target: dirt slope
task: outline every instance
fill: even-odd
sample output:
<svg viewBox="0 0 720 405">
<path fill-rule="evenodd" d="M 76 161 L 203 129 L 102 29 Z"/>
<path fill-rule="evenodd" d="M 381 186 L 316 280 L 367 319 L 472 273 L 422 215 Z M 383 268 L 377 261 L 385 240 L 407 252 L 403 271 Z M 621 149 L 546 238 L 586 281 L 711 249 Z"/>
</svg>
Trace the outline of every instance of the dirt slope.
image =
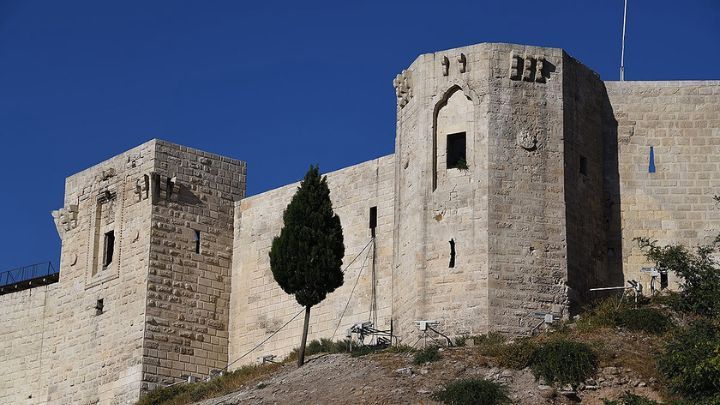
<svg viewBox="0 0 720 405">
<path fill-rule="evenodd" d="M 259 380 L 253 381 L 237 392 L 200 403 L 205 405 L 230 404 L 436 404 L 431 398 L 431 393 L 442 388 L 443 384 L 459 378 L 475 377 L 498 381 L 508 386 L 514 403 L 521 404 L 568 404 L 580 401 L 584 404 L 603 404 L 602 398 L 615 399 L 627 390 L 656 400 L 660 398 L 649 382 L 643 381 L 636 375 L 621 368 L 607 367 L 600 370 L 596 380 L 589 380 L 587 389 L 583 384 L 574 392 L 564 392 L 561 387 L 549 387 L 536 380 L 529 369 L 519 370 L 501 369 L 493 366 L 485 357 L 478 355 L 472 347 L 444 349 L 442 360 L 420 366 L 412 365 L 412 354 L 378 353 L 362 357 L 351 357 L 346 354 L 321 355 L 311 358 L 308 364 L 299 369 L 293 364 L 285 365 L 276 373 Z"/>
</svg>

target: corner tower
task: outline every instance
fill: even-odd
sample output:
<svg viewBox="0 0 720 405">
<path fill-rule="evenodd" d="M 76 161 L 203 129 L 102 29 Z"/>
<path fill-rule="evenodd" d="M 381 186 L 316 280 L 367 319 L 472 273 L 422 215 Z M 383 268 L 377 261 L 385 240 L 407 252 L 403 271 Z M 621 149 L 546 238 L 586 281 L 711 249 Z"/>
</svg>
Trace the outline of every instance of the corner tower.
<svg viewBox="0 0 720 405">
<path fill-rule="evenodd" d="M 60 279 L 47 299 L 45 319 L 50 320 L 45 329 L 42 347 L 43 369 L 41 374 L 47 402 L 131 403 L 137 400 L 141 391 L 175 382 L 184 376 L 204 377 L 227 364 L 228 313 L 232 251 L 234 202 L 242 198 L 245 190 L 245 163 L 224 157 L 158 140 L 153 140 L 66 179 L 65 207 L 53 213 L 62 241 Z"/>
<path fill-rule="evenodd" d="M 515 333 L 529 330 L 538 324 L 538 314 L 552 314 L 560 319 L 567 316 L 574 285 L 584 291 L 586 279 L 604 271 L 605 242 L 603 196 L 602 84 L 598 77 L 558 49 L 504 44 L 480 44 L 422 55 L 394 80 L 398 101 L 397 114 L 395 220 L 393 286 L 393 311 L 401 336 L 412 332 L 413 320 L 437 320 L 448 334 L 481 333 L 493 330 Z M 572 256 L 579 245 L 600 251 L 600 265 Z M 581 84 L 564 85 L 567 74 L 582 76 Z M 596 232 L 598 236 L 585 236 L 586 232 Z M 591 127 L 579 129 L 585 122 Z"/>
</svg>

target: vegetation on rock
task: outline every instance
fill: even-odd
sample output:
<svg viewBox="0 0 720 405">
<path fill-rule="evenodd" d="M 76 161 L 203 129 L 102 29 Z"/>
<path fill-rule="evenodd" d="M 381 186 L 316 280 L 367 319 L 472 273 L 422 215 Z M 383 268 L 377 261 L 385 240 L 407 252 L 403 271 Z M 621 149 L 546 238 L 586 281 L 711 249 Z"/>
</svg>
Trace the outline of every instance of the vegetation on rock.
<svg viewBox="0 0 720 405">
<path fill-rule="evenodd" d="M 552 340 L 538 347 L 534 353 L 531 361 L 530 366 L 534 373 L 538 377 L 542 377 L 548 382 L 552 382 L 576 384 L 580 383 L 593 376 L 597 368 L 597 357 L 589 345 L 582 343 L 560 338 Z"/>
<path fill-rule="evenodd" d="M 618 400 L 604 400 L 604 405 L 654 405 L 658 404 L 658 402 L 639 395 L 634 394 L 626 391 Z"/>
<path fill-rule="evenodd" d="M 511 403 L 508 393 L 508 388 L 498 383 L 481 379 L 460 379 L 448 384 L 444 389 L 435 393 L 432 398 L 449 405 L 492 405 L 507 404 Z"/>
<path fill-rule="evenodd" d="M 419 365 L 439 360 L 441 358 L 441 354 L 436 346 L 429 346 L 416 352 L 413 358 L 413 364 Z"/>
<path fill-rule="evenodd" d="M 667 378 L 673 391 L 689 398 L 700 399 L 714 396 L 720 394 L 720 329 L 714 322 L 707 320 L 697 320 L 688 326 L 677 331 L 668 342 L 658 361 L 660 370 Z"/>
</svg>

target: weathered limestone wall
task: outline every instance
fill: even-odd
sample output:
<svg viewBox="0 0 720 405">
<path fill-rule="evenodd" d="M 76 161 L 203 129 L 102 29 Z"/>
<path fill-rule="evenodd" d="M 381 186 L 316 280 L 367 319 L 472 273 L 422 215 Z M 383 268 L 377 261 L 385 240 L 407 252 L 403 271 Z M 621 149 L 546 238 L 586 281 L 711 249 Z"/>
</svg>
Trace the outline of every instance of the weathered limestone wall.
<svg viewBox="0 0 720 405">
<path fill-rule="evenodd" d="M 487 281 L 487 182 L 488 176 L 487 135 L 487 93 L 489 49 L 485 44 L 422 55 L 398 79 L 407 80 L 412 92 L 404 95 L 401 82 L 396 83 L 399 98 L 396 146 L 396 217 L 393 313 L 399 335 L 412 344 L 420 333 L 413 321 L 424 320 L 438 321 L 440 330 L 447 334 L 482 333 L 488 328 Z M 448 138 L 464 132 L 467 170 L 448 166 Z M 452 262 L 453 244 L 455 257 Z"/>
<path fill-rule="evenodd" d="M 42 375 L 47 385 L 46 395 L 40 396 L 40 402 L 69 403 L 128 403 L 137 399 L 140 391 L 142 367 L 142 344 L 144 328 L 148 256 L 150 239 L 150 203 L 138 186 L 144 184 L 144 175 L 152 170 L 154 163 L 154 142 L 151 141 L 68 178 L 65 189 L 65 207 L 55 216 L 62 242 L 59 282 L 49 291 L 46 303 L 44 338 L 42 349 Z M 112 261 L 103 267 L 103 232 L 115 231 L 115 246 Z M 103 312 L 96 310 L 97 301 L 103 299 Z"/>
<path fill-rule="evenodd" d="M 221 368 L 227 363 L 227 332 L 233 208 L 244 192 L 244 163 L 157 140 L 153 140 L 68 178 L 63 208 L 53 213 L 62 241 L 59 282 L 50 286 L 0 296 L 0 320 L 7 333 L 0 359 L 1 364 L 11 364 L 13 370 L 0 386 L 0 399 L 10 398 L 9 403 L 135 403 L 143 389 L 152 388 L 156 381 L 172 382 L 183 374 L 207 375 L 210 368 Z M 201 254 L 194 255 L 194 232 L 188 233 L 186 228 L 201 230 Z M 106 235 L 111 231 L 115 238 L 112 260 L 107 260 Z"/>
<path fill-rule="evenodd" d="M 642 280 L 648 289 L 649 275 L 639 272 L 642 267 L 649 266 L 633 238 L 648 237 L 658 240 L 661 244 L 682 243 L 690 246 L 710 242 L 720 229 L 720 211 L 711 197 L 720 192 L 720 81 L 686 81 L 682 82 L 605 82 L 617 122 L 619 173 L 619 188 L 622 228 L 622 259 L 625 278 Z M 654 148 L 656 173 L 649 173 L 649 158 L 650 147 Z"/>
<path fill-rule="evenodd" d="M 620 247 L 612 243 L 612 235 L 619 232 L 619 224 L 610 219 L 617 216 L 618 205 L 611 204 L 605 193 L 617 193 L 617 162 L 606 157 L 617 152 L 613 128 L 616 120 L 606 114 L 608 103 L 606 90 L 598 75 L 568 55 L 564 53 L 563 102 L 564 179 L 566 214 L 568 285 L 572 312 L 578 311 L 588 301 L 599 297 L 599 293 L 590 293 L 591 288 L 623 285 L 621 269 L 618 260 Z"/>
<path fill-rule="evenodd" d="M 563 102 L 563 84 L 564 55 L 560 49 L 507 45 L 495 45 L 491 58 L 489 117 L 489 212 L 490 322 L 492 329 L 512 333 L 525 332 L 539 322 L 533 313 L 551 313 L 564 317 L 567 304 L 566 286 L 567 278 L 567 243 L 564 183 Z"/>
<path fill-rule="evenodd" d="M 398 102 L 396 153 L 328 174 L 332 200 L 343 226 L 346 250 L 345 284 L 312 310 L 309 338 L 342 338 L 353 323 L 370 320 L 383 330 L 392 324 L 402 343 L 413 344 L 419 335 L 415 320 L 435 320 L 447 335 L 474 334 L 495 330 L 522 334 L 539 323 L 536 313 L 567 317 L 569 308 L 594 297 L 589 288 L 624 284 L 625 279 L 650 280 L 639 268 L 649 265 L 632 238 L 646 236 L 663 243 L 706 244 L 720 231 L 720 210 L 711 197 L 720 190 L 720 82 L 601 82 L 595 74 L 559 49 L 503 44 L 482 44 L 421 55 L 394 80 Z M 297 188 L 297 183 L 245 199 L 246 163 L 155 139 L 66 179 L 64 207 L 53 214 L 62 242 L 59 283 L 0 296 L 0 362 L 6 371 L 0 385 L 0 403 L 133 403 L 144 389 L 176 382 L 185 375 L 203 377 L 234 362 L 302 310 L 277 286 L 270 271 L 268 252 L 282 225 L 282 213 Z M 302 315 L 231 368 L 248 363 L 265 354 L 285 355 L 299 344 Z M 464 133 L 467 170 L 449 165 L 448 135 L 456 139 Z M 374 244 L 369 227 L 370 207 L 377 207 L 378 220 Z M 650 148 L 654 148 L 656 172 L 648 171 Z M 106 247 L 114 239 L 112 261 Z"/>
<path fill-rule="evenodd" d="M 390 327 L 392 286 L 391 282 L 394 172 L 394 156 L 390 155 L 327 174 L 333 208 L 340 218 L 343 229 L 345 246 L 344 268 L 357 257 L 345 274 L 344 284 L 311 310 L 309 339 L 330 338 L 337 328 L 334 339 L 343 339 L 348 328 L 354 323 L 376 318 L 378 327 L 386 328 Z M 274 280 L 269 265 L 269 252 L 272 240 L 282 230 L 282 213 L 300 184 L 296 183 L 247 198 L 236 204 L 232 279 L 229 356 L 231 362 L 239 358 L 279 328 L 302 310 L 293 297 L 284 293 Z M 233 365 L 231 369 L 250 362 L 265 354 L 273 354 L 281 358 L 299 345 L 303 318 L 302 314 L 266 343 Z M 376 206 L 378 219 L 375 244 L 375 300 L 376 316 L 371 316 L 370 309 L 373 302 L 373 253 L 369 223 L 369 209 Z M 347 303 L 347 309 L 338 327 L 338 322 Z M 357 279 L 357 285 L 351 299 L 350 293 Z"/>
<path fill-rule="evenodd" d="M 212 369 L 223 369 L 227 364 L 228 331 L 233 231 L 234 203 L 244 197 L 245 187 L 246 163 L 240 161 L 157 140 L 155 152 L 155 175 L 152 193 L 152 226 L 149 230 L 150 241 L 146 328 L 144 339 L 143 374 L 144 389 L 152 389 L 159 383 L 164 385 L 175 382 L 185 374 L 206 378 Z M 199 252 L 196 251 L 196 231 L 200 232 Z"/>
<path fill-rule="evenodd" d="M 0 380 L 0 403 L 7 404 L 41 403 L 46 390 L 42 373 L 42 354 L 47 296 L 58 287 L 54 284 L 0 296 L 0 326 L 0 362 L 4 371 L 2 380 Z"/>
<path fill-rule="evenodd" d="M 539 323 L 535 313 L 552 313 L 559 317 L 567 317 L 569 269 L 580 285 L 596 273 L 601 274 L 605 267 L 602 261 L 588 269 L 591 259 L 579 253 L 588 248 L 604 253 L 602 137 L 602 85 L 595 75 L 573 61 L 569 80 L 582 80 L 565 89 L 563 64 L 571 59 L 558 49 L 501 44 L 482 44 L 420 56 L 395 82 L 398 98 L 398 117 L 396 147 L 396 212 L 393 314 L 401 337 L 418 334 L 412 320 L 435 319 L 446 334 L 479 333 L 493 329 L 514 333 L 526 331 Z M 447 167 L 447 135 L 465 132 L 468 171 Z M 590 180 L 579 179 L 576 171 L 566 178 L 566 165 L 577 171 L 582 153 L 591 157 L 583 164 L 597 176 Z M 566 180 L 574 188 L 581 180 L 588 194 L 579 196 L 565 191 Z M 455 242 L 455 266 L 449 266 L 450 241 Z M 581 233 L 588 226 L 600 226 L 598 236 Z M 568 260 L 567 232 L 572 232 L 572 260 Z M 592 98 L 576 104 L 580 91 Z M 571 149 L 571 156 L 565 156 L 566 143 Z M 579 132 L 585 125 L 593 126 L 588 131 Z"/>
</svg>

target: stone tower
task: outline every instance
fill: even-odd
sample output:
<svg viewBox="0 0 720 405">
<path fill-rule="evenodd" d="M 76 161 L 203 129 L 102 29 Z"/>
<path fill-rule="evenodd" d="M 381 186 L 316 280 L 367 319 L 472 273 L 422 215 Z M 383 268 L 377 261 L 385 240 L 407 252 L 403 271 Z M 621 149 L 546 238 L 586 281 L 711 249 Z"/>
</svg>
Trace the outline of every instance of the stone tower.
<svg viewBox="0 0 720 405">
<path fill-rule="evenodd" d="M 42 342 L 42 378 L 37 387 L 27 390 L 49 402 L 126 403 L 136 401 L 142 389 L 152 389 L 157 383 L 166 384 L 174 382 L 185 375 L 206 376 L 214 369 L 221 369 L 227 365 L 229 284 L 232 253 L 232 234 L 233 203 L 244 196 L 246 163 L 158 140 L 153 140 L 68 178 L 66 184 L 65 207 L 53 213 L 62 242 L 60 282 L 51 286 L 58 294 L 48 294 L 45 317 L 54 321 L 46 327 L 47 341 Z"/>
<path fill-rule="evenodd" d="M 394 80 L 398 97 L 395 163 L 394 295 L 393 312 L 400 334 L 410 333 L 415 319 L 443 320 L 443 329 L 451 333 L 474 333 L 495 330 L 518 333 L 534 327 L 543 313 L 567 318 L 570 299 L 581 301 L 589 281 L 607 277 L 604 199 L 603 136 L 602 130 L 604 87 L 598 76 L 558 49 L 502 44 L 483 44 L 422 55 Z"/>
<path fill-rule="evenodd" d="M 423 336 L 415 321 L 437 321 L 437 329 L 450 336 L 498 331 L 514 335 L 530 333 L 549 317 L 563 320 L 591 297 L 590 288 L 618 286 L 633 278 L 649 289 L 651 273 L 641 270 L 650 265 L 632 238 L 646 235 L 662 243 L 709 244 L 720 225 L 720 213 L 711 197 L 720 186 L 720 118 L 720 82 L 606 82 L 560 49 L 486 43 L 421 55 L 394 80 L 398 103 L 395 153 L 327 173 L 333 207 L 341 219 L 345 241 L 345 284 L 312 309 L 309 339 L 343 339 L 353 325 L 371 321 L 376 329 L 392 330 L 395 341 L 411 345 Z M 265 355 L 285 356 L 298 346 L 303 309 L 274 282 L 267 252 L 283 225 L 282 213 L 298 187 L 297 182 L 245 198 L 246 163 L 155 139 L 66 179 L 64 207 L 53 213 L 62 244 L 59 282 L 22 290 L 0 285 L 0 361 L 6 373 L 0 384 L 0 403 L 134 403 L 143 390 L 214 374 L 214 370 L 239 367 Z"/>
</svg>

